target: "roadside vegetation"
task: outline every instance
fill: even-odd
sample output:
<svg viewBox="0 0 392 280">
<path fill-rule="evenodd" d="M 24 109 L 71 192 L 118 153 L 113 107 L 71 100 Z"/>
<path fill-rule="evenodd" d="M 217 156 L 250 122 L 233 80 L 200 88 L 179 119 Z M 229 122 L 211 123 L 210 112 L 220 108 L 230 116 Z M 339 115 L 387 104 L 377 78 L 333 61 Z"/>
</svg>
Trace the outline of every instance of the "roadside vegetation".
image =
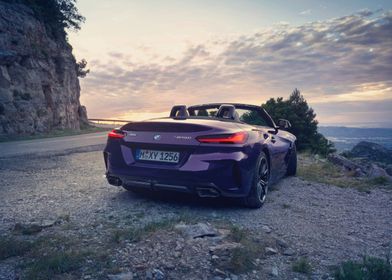
<svg viewBox="0 0 392 280">
<path fill-rule="evenodd" d="M 297 173 L 298 177 L 302 178 L 308 181 L 333 185 L 344 188 L 354 188 L 360 191 L 368 191 L 376 186 L 381 187 L 390 188 L 392 187 L 386 178 L 382 177 L 369 178 L 355 177 L 353 172 L 344 171 L 342 168 L 331 163 L 324 159 L 317 159 L 312 155 L 308 153 L 300 153 L 298 163 L 298 171 Z"/>
<path fill-rule="evenodd" d="M 64 229 L 63 233 L 52 234 L 27 235 L 20 232 L 14 232 L 8 236 L 0 238 L 0 260 L 16 257 L 21 257 L 19 269 L 23 279 L 58 279 L 62 277 L 81 277 L 86 273 L 95 279 L 99 279 L 111 273 L 118 273 L 118 267 L 112 261 L 112 255 L 120 249 L 124 247 L 124 243 L 136 243 L 153 238 L 157 234 L 181 234 L 175 227 L 177 224 L 196 225 L 202 218 L 193 217 L 181 214 L 179 216 L 158 221 L 154 221 L 138 227 L 132 225 L 113 231 L 113 226 L 108 224 L 102 228 L 100 237 L 87 242 L 73 236 L 72 226 L 67 223 L 60 226 Z M 266 240 L 257 240 L 253 234 L 247 230 L 222 220 L 211 220 L 211 225 L 227 232 L 225 239 L 230 244 L 236 245 L 227 251 L 223 250 L 219 258 L 219 262 L 212 264 L 217 268 L 234 273 L 245 273 L 255 269 L 255 259 L 262 258 L 265 253 Z M 207 222 L 204 217 L 203 222 Z"/>
<path fill-rule="evenodd" d="M 336 280 L 371 280 L 375 279 L 380 280 L 392 280 L 392 265 L 389 258 L 383 259 L 372 257 L 366 256 L 360 261 L 347 261 L 342 263 L 335 268 L 334 276 Z"/>
</svg>

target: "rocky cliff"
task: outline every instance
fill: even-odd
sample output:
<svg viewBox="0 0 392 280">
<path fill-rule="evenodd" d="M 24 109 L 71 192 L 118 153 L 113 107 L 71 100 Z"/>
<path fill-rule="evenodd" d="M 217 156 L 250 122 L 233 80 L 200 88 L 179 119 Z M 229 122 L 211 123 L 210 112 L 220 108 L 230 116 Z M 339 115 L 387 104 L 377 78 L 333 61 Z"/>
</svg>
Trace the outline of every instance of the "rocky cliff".
<svg viewBox="0 0 392 280">
<path fill-rule="evenodd" d="M 0 1 L 0 135 L 32 134 L 42 132 L 48 132 L 55 129 L 79 129 L 87 124 L 86 108 L 80 105 L 80 87 L 77 75 L 76 61 L 72 53 L 72 47 L 67 43 L 65 38 L 56 38 L 48 32 L 43 21 L 36 17 L 31 9 L 23 5 L 17 4 L 10 4 Z"/>
</svg>

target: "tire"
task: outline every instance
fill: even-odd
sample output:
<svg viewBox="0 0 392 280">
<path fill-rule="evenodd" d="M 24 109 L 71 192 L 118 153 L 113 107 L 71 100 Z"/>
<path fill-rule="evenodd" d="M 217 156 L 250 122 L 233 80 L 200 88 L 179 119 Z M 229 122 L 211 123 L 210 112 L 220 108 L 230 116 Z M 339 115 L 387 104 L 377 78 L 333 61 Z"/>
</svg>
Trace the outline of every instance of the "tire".
<svg viewBox="0 0 392 280">
<path fill-rule="evenodd" d="M 262 151 L 257 161 L 255 170 L 254 168 L 252 185 L 248 195 L 244 200 L 244 205 L 250 208 L 260 208 L 264 204 L 268 190 L 268 183 L 270 172 L 270 168 L 268 159 L 265 153 Z"/>
<path fill-rule="evenodd" d="M 286 172 L 286 176 L 295 176 L 297 171 L 297 153 L 295 144 L 293 144 L 293 147 L 291 152 L 290 155 L 288 162 L 287 170 Z"/>
</svg>

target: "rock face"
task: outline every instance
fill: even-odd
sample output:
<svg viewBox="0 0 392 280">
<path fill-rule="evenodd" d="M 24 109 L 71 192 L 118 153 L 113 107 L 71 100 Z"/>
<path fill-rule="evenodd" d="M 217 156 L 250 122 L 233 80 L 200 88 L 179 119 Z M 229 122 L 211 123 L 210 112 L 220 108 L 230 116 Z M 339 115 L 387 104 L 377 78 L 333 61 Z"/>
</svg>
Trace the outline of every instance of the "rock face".
<svg viewBox="0 0 392 280">
<path fill-rule="evenodd" d="M 55 38 L 47 31 L 43 22 L 35 17 L 31 9 L 23 5 L 0 2 L 0 135 L 32 134 L 38 132 L 47 132 L 54 129 L 79 129 L 87 123 L 87 116 L 86 109 L 79 103 L 80 89 L 75 58 L 72 53 L 72 48 L 64 38 Z"/>
</svg>

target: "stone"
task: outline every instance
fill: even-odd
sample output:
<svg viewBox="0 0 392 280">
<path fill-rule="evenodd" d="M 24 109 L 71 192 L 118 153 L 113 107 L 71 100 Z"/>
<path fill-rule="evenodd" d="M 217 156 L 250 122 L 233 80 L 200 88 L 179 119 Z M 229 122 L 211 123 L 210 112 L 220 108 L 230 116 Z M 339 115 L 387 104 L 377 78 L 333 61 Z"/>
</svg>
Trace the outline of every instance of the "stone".
<svg viewBox="0 0 392 280">
<path fill-rule="evenodd" d="M 40 225 L 41 227 L 45 228 L 54 226 L 57 222 L 57 220 L 43 220 Z"/>
<path fill-rule="evenodd" d="M 361 168 L 361 166 L 357 164 L 352 161 L 341 155 L 335 154 L 329 154 L 327 158 L 330 162 L 336 165 L 341 166 L 347 170 L 349 171 L 353 171 L 359 168 L 360 170 Z"/>
<path fill-rule="evenodd" d="M 226 276 L 226 273 L 223 271 L 217 268 L 215 268 L 214 273 L 216 275 L 224 277 Z"/>
<path fill-rule="evenodd" d="M 268 226 L 267 225 L 263 225 L 262 228 L 263 231 L 267 233 L 271 233 L 272 231 L 272 229 Z"/>
<path fill-rule="evenodd" d="M 356 177 L 362 177 L 366 176 L 366 173 L 360 168 L 356 168 L 354 171 L 353 176 Z"/>
<path fill-rule="evenodd" d="M 392 176 L 392 164 L 388 165 L 385 169 L 385 170 L 389 176 Z"/>
<path fill-rule="evenodd" d="M 126 272 L 122 273 L 114 275 L 108 275 L 108 279 L 111 280 L 132 280 L 133 278 L 133 273 L 131 272 Z"/>
<path fill-rule="evenodd" d="M 279 252 L 275 249 L 271 247 L 266 247 L 265 250 L 266 255 L 273 255 L 278 253 Z"/>
<path fill-rule="evenodd" d="M 271 270 L 271 276 L 278 277 L 279 275 L 278 268 L 275 266 L 273 266 Z"/>
<path fill-rule="evenodd" d="M 283 255 L 288 256 L 290 256 L 295 255 L 295 251 L 292 249 L 289 248 L 283 251 Z"/>
<path fill-rule="evenodd" d="M 153 274 L 151 270 L 149 269 L 147 269 L 145 273 L 145 279 L 148 280 L 152 280 L 153 278 Z"/>
<path fill-rule="evenodd" d="M 153 279 L 156 280 L 163 280 L 165 279 L 165 275 L 161 270 L 157 269 L 153 269 L 152 271 L 153 275 Z"/>
<path fill-rule="evenodd" d="M 369 173 L 369 177 L 372 178 L 380 177 L 384 177 L 390 181 L 392 181 L 392 177 L 389 175 L 388 174 L 384 169 L 373 163 L 372 163 L 370 167 Z"/>
<path fill-rule="evenodd" d="M 220 253 L 224 252 L 228 252 L 234 249 L 241 247 L 241 244 L 232 242 L 229 242 L 225 243 L 210 247 L 209 250 L 211 254 Z M 220 254 L 216 254 L 218 255 Z"/>
<path fill-rule="evenodd" d="M 180 231 L 183 235 L 189 239 L 203 238 L 206 237 L 216 237 L 219 233 L 217 230 L 210 225 L 205 223 L 198 223 L 194 225 L 188 225 L 181 223 L 182 224 L 177 224 L 175 227 L 176 230 Z"/>
<path fill-rule="evenodd" d="M 283 248 L 288 248 L 289 246 L 287 242 L 282 239 L 277 239 L 276 241 L 277 245 Z"/>
</svg>

